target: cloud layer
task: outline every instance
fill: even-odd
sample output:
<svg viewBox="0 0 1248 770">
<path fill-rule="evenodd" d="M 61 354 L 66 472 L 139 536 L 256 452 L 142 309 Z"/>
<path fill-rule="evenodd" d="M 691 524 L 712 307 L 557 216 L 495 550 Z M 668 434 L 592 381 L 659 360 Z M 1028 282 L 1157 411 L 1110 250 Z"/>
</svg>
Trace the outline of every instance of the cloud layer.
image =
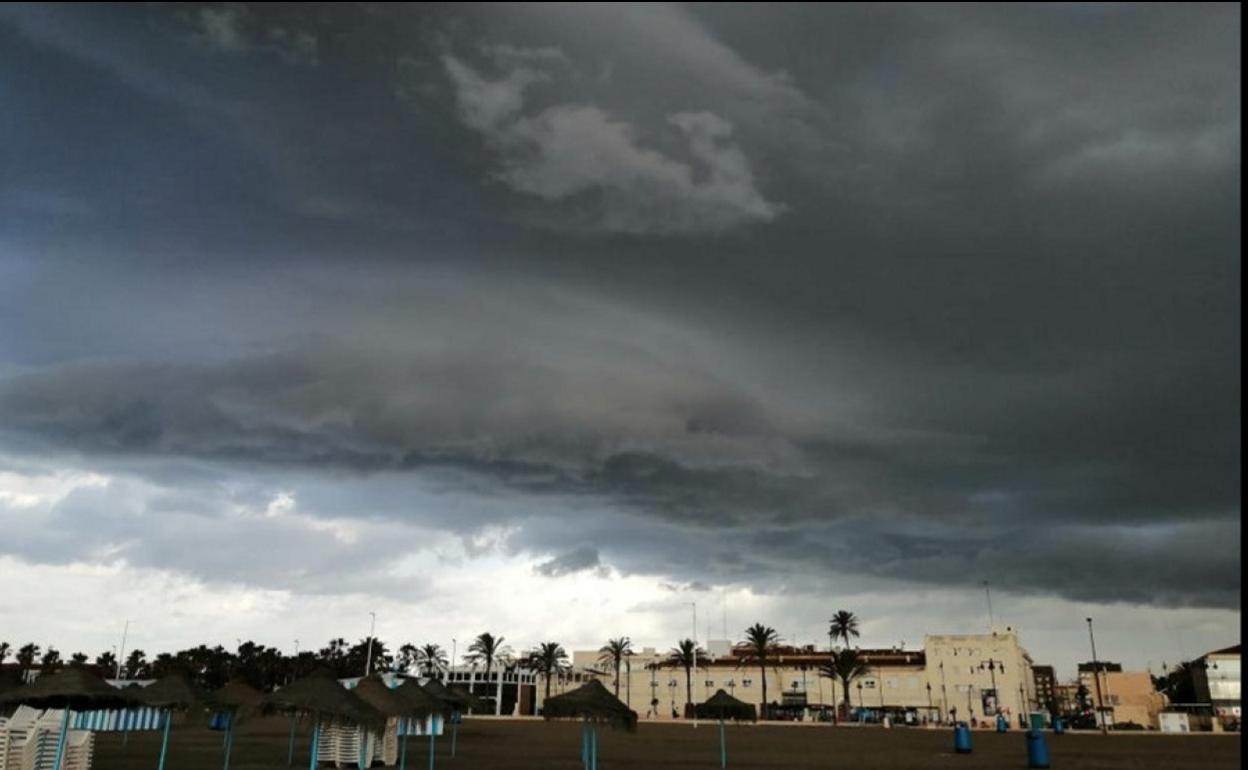
<svg viewBox="0 0 1248 770">
<path fill-rule="evenodd" d="M 522 61 L 497 79 L 488 80 L 455 56 L 444 56 L 445 67 L 455 86 L 463 123 L 483 134 L 489 147 L 502 157 L 498 177 L 514 190 L 554 202 L 565 201 L 589 209 L 580 219 L 581 226 L 612 232 L 639 234 L 683 234 L 716 233 L 742 224 L 771 222 L 784 208 L 764 199 L 756 187 L 750 165 L 741 149 L 732 141 L 733 125 L 711 112 L 680 112 L 668 116 L 667 123 L 684 137 L 689 163 L 643 145 L 637 127 L 612 117 L 593 104 L 554 104 L 530 115 L 524 113 L 526 89 L 552 79 L 548 71 L 531 66 L 533 62 L 548 61 L 558 65 L 566 61 L 557 49 L 543 49 L 537 53 L 506 48 L 502 61 Z"/>
<path fill-rule="evenodd" d="M 983 579 L 1044 623 L 1112 614 L 1124 641 L 1156 631 L 1147 615 L 1187 621 L 1212 646 L 1237 623 L 1240 598 L 1240 10 L 1230 6 L 845 7 L 651 6 L 224 6 L 0 9 L 0 73 L 0 80 L 11 120 L 0 119 L 0 477 L 1 556 L 28 584 L 133 581 L 167 597 L 211 594 L 285 623 L 319 601 L 345 616 L 360 601 L 385 602 L 394 614 L 476 625 L 508 612 L 484 585 L 503 580 L 581 607 L 591 625 L 635 623 L 620 633 L 685 634 L 685 594 L 815 637 L 827 602 L 878 607 L 873 634 L 916 638 L 955 614 L 974 615 Z M 1053 651 L 1069 641 L 1048 627 L 1034 632 Z M 541 621 L 580 640 L 564 612 Z M 1167 638 L 1156 658 L 1187 645 Z"/>
</svg>

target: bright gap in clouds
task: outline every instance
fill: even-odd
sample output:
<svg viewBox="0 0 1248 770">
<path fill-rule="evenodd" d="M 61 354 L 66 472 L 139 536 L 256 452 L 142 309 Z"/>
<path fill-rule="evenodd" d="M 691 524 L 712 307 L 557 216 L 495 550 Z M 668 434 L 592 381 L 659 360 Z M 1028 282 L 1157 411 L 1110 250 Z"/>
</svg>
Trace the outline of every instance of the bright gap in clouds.
<svg viewBox="0 0 1248 770">
<path fill-rule="evenodd" d="M 510 545 L 524 525 L 485 525 L 467 535 L 394 519 L 329 520 L 300 511 L 298 487 L 286 486 L 257 501 L 253 510 L 200 514 L 209 530 L 230 524 L 231 537 L 262 539 L 255 553 L 288 565 L 295 573 L 258 569 L 254 572 L 205 574 L 205 565 L 221 563 L 212 556 L 197 566 L 166 559 L 159 567 L 132 561 L 153 558 L 149 550 L 130 551 L 126 543 L 91 544 L 75 558 L 58 564 L 35 564 L 13 556 L 0 557 L 5 590 L 0 597 L 0 616 L 22 619 L 11 645 L 31 641 L 93 656 L 119 643 L 120 626 L 131 621 L 130 646 L 152 655 L 204 643 L 233 647 L 240 638 L 291 651 L 297 638 L 303 649 L 318 648 L 337 635 L 353 640 L 366 635 L 370 610 L 378 614 L 378 635 L 389 644 L 460 641 L 460 653 L 472 636 L 486 630 L 502 634 L 517 652 L 543 641 L 558 641 L 568 649 L 595 649 L 608 637 L 629 635 L 637 645 L 665 650 L 692 633 L 690 601 L 698 602 L 698 638 L 740 638 L 741 629 L 757 620 L 775 625 L 786 640 L 823 645 L 828 615 L 846 605 L 863 617 L 863 644 L 920 646 L 924 633 L 974 632 L 986 623 L 980 591 L 938 590 L 912 584 L 847 577 L 834 583 L 798 580 L 767 594 L 741 585 L 701 585 L 678 582 L 663 574 L 620 574 L 605 547 L 600 563 L 551 578 L 541 570 L 555 556 L 537 549 L 516 550 Z M 1018 626 L 1035 659 L 1070 671 L 1081 657 L 1083 616 L 1095 614 L 1105 657 L 1143 668 L 1195 655 L 1236 634 L 1237 614 L 1219 610 L 1157 609 L 1143 613 L 1134 605 L 1082 603 L 997 592 L 994 596 L 998 619 Z M 0 524 L 8 533 L 44 527 L 78 494 L 132 484 L 123 474 L 71 469 L 4 470 L 6 496 L 0 497 Z M 147 489 L 148 505 L 130 510 L 139 530 L 157 526 L 168 512 L 149 505 L 161 496 Z M 232 545 L 186 532 L 187 553 Z M 289 537 L 302 537 L 308 563 L 288 562 Z M 370 575 L 364 591 L 352 580 L 333 578 L 359 571 Z M 318 576 L 312 590 L 304 589 L 299 570 Z"/>
</svg>

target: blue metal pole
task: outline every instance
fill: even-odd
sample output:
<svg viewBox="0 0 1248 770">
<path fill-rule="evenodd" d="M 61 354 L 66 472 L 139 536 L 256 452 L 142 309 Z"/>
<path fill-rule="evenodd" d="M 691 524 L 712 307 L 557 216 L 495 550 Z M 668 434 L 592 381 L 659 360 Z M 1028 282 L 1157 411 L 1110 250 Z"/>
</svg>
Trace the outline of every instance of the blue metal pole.
<svg viewBox="0 0 1248 770">
<path fill-rule="evenodd" d="M 230 758 L 232 749 L 233 737 L 233 726 L 234 714 L 231 710 L 227 718 L 226 735 L 224 759 L 223 766 L 223 770 L 229 770 Z"/>
<path fill-rule="evenodd" d="M 451 754 L 451 758 L 454 758 L 456 754 L 457 733 L 457 729 L 458 725 L 457 722 L 452 722 L 452 733 Z"/>
<path fill-rule="evenodd" d="M 312 733 L 312 740 L 309 770 L 315 770 L 318 762 L 319 754 L 319 739 L 321 727 L 320 720 L 320 714 L 318 710 L 314 717 L 314 727 Z"/>
<path fill-rule="evenodd" d="M 166 760 L 168 743 L 171 721 L 171 711 L 167 708 L 164 713 L 164 722 L 161 747 L 158 766 L 158 770 L 164 770 Z"/>
<path fill-rule="evenodd" d="M 597 770 L 597 728 L 596 724 L 592 724 L 590 733 L 591 739 L 591 770 Z"/>
<path fill-rule="evenodd" d="M 722 717 L 719 721 L 719 726 L 721 750 L 721 768 L 726 768 L 726 741 L 724 723 Z"/>
<path fill-rule="evenodd" d="M 400 770 L 406 770 L 406 757 L 407 737 L 407 733 L 405 730 L 400 737 L 401 741 L 400 752 L 400 764 L 399 766 Z"/>
<path fill-rule="evenodd" d="M 53 766 L 54 770 L 61 770 L 63 762 L 67 737 L 69 722 L 69 709 L 68 707 L 63 710 L 60 735 L 58 739 L 55 761 Z"/>
<path fill-rule="evenodd" d="M 434 770 L 435 764 L 436 751 L 435 744 L 436 736 L 435 732 L 436 726 L 431 718 L 430 725 L 429 762 L 429 769 Z"/>
<path fill-rule="evenodd" d="M 581 738 L 581 755 L 583 770 L 589 770 L 588 747 L 588 722 L 586 721 L 582 723 Z"/>
<path fill-rule="evenodd" d="M 296 722 L 296 715 L 292 712 L 290 723 L 290 729 L 287 766 L 289 767 L 293 765 L 293 755 L 295 738 Z"/>
</svg>

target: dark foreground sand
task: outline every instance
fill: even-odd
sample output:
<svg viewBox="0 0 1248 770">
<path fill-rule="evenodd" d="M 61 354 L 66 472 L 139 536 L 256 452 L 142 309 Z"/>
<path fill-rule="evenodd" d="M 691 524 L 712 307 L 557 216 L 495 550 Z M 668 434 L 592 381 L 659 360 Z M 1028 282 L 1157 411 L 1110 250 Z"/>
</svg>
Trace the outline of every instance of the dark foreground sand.
<svg viewBox="0 0 1248 770">
<path fill-rule="evenodd" d="M 976 731 L 972 755 L 953 755 L 951 731 L 814 726 L 728 726 L 729 767 L 744 770 L 814 768 L 869 770 L 876 768 L 1027 768 L 1024 738 L 1018 730 L 1004 735 Z M 456 758 L 449 757 L 449 737 L 437 740 L 437 767 L 457 770 L 579 770 L 579 724 L 534 721 L 470 720 L 460 727 Z M 1237 768 L 1241 762 L 1239 736 L 1196 735 L 1192 736 L 1068 734 L 1048 737 L 1054 770 L 1130 768 Z M 599 770 L 719 768 L 717 727 L 643 723 L 635 734 L 600 729 Z M 287 723 L 277 719 L 260 719 L 245 725 L 237 735 L 231 770 L 276 770 L 286 767 Z M 173 729 L 167 770 L 208 770 L 221 767 L 221 735 L 204 729 L 199 721 Z M 133 734 L 124 749 L 119 735 L 101 734 L 97 743 L 96 770 L 155 769 L 158 752 L 157 734 Z M 428 741 L 409 742 L 408 769 L 428 768 Z M 308 767 L 308 731 L 301 724 L 296 745 L 295 768 Z"/>
</svg>

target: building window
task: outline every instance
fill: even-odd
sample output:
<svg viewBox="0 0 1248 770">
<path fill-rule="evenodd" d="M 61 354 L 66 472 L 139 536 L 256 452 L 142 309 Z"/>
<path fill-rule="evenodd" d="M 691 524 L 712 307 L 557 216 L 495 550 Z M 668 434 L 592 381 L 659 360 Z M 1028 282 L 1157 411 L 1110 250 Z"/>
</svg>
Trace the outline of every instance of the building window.
<svg viewBox="0 0 1248 770">
<path fill-rule="evenodd" d="M 752 679 L 746 678 L 742 680 L 742 686 L 746 688 L 752 687 Z"/>
<path fill-rule="evenodd" d="M 703 685 L 707 688 L 713 688 L 714 686 L 714 681 L 712 680 L 705 680 Z"/>
</svg>

